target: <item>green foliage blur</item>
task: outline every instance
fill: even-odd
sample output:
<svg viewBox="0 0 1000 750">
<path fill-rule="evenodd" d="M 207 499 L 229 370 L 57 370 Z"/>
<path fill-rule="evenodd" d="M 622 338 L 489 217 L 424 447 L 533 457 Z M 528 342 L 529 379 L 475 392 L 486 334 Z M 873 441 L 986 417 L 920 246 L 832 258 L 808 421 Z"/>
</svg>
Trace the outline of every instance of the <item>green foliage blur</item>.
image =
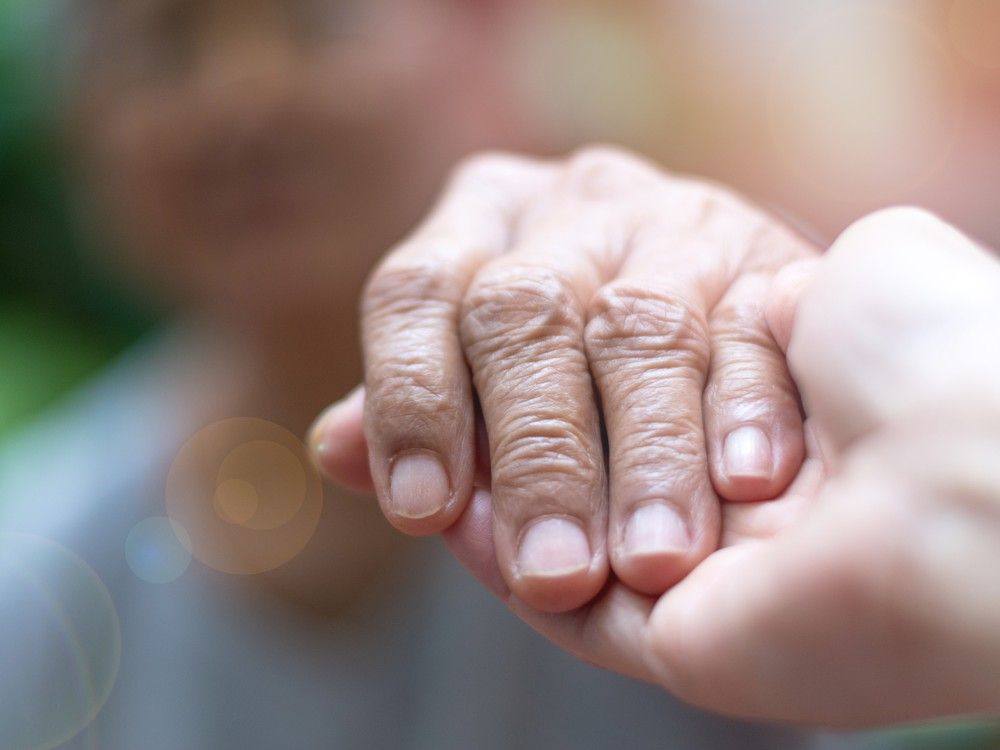
<svg viewBox="0 0 1000 750">
<path fill-rule="evenodd" d="M 150 325 L 150 315 L 142 313 L 85 260 L 88 254 L 74 225 L 66 156 L 63 152 L 56 116 L 60 102 L 58 36 L 53 20 L 59 0 L 0 0 L 0 440 L 36 415 L 95 372 Z"/>
</svg>

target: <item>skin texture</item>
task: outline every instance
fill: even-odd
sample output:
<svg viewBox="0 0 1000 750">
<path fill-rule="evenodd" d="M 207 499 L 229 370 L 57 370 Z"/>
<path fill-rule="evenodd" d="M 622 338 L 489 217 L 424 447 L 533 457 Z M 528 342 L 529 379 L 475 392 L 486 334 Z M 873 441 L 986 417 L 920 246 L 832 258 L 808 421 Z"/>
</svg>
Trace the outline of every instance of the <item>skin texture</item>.
<svg viewBox="0 0 1000 750">
<path fill-rule="evenodd" d="M 863 219 L 846 231 L 820 261 L 792 266 L 776 279 L 766 311 L 771 328 L 784 347 L 806 409 L 807 458 L 788 491 L 770 503 L 724 505 L 722 544 L 681 583 L 656 600 L 615 582 L 584 608 L 558 616 L 535 611 L 504 585 L 490 537 L 491 495 L 479 490 L 464 517 L 446 534 L 458 558 L 530 624 L 564 648 L 593 663 L 657 683 L 689 702 L 727 714 L 816 725 L 855 727 L 949 716 L 1000 713 L 1000 588 L 995 572 L 1000 562 L 1000 389 L 994 376 L 1000 363 L 1000 264 L 993 256 L 929 214 L 913 209 L 890 209 Z"/>
<path fill-rule="evenodd" d="M 458 169 L 438 206 L 418 230 L 388 255 L 370 279 L 362 301 L 366 377 L 365 428 L 375 490 L 390 521 L 406 533 L 437 533 L 451 526 L 466 509 L 474 486 L 477 408 L 488 441 L 496 549 L 505 584 L 533 607 L 551 612 L 573 610 L 591 600 L 613 575 L 644 594 L 661 594 L 718 547 L 722 501 L 761 502 L 781 494 L 798 470 L 803 456 L 801 408 L 783 357 L 764 320 L 765 295 L 774 274 L 791 263 L 817 256 L 817 249 L 722 187 L 667 175 L 629 153 L 594 147 L 557 163 L 500 155 L 477 156 Z M 313 437 L 320 462 L 336 476 L 344 431 L 342 409 L 320 420 Z"/>
</svg>

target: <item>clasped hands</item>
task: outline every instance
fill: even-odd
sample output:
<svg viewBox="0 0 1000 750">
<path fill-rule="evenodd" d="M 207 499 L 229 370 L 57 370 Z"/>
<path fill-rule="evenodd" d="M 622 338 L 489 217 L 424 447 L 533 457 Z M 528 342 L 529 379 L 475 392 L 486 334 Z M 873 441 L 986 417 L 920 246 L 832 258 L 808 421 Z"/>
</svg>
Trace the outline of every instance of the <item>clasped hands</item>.
<svg viewBox="0 0 1000 750">
<path fill-rule="evenodd" d="M 598 665 L 654 682 L 690 703 L 733 715 L 814 725 L 858 726 L 1000 710 L 1000 262 L 957 231 L 915 209 L 890 209 L 860 220 L 826 253 L 720 185 L 671 176 L 630 154 L 602 147 L 557 162 L 498 155 L 478 156 L 459 169 L 427 220 L 380 264 L 363 294 L 364 387 L 323 414 L 311 435 L 316 459 L 335 482 L 376 494 L 389 521 L 408 534 L 444 533 L 455 555 L 524 620 L 562 647 Z"/>
</svg>

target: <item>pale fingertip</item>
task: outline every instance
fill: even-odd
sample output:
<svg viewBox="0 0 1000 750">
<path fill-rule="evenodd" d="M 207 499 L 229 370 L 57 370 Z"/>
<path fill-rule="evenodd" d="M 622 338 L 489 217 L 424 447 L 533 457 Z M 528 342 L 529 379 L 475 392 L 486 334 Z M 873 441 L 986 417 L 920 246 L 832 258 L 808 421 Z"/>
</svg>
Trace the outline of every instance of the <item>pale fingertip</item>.
<svg viewBox="0 0 1000 750">
<path fill-rule="evenodd" d="M 814 277 L 821 259 L 811 258 L 790 264 L 777 273 L 772 282 L 765 310 L 766 322 L 772 335 L 782 351 L 787 351 L 792 335 L 799 300 Z"/>
<path fill-rule="evenodd" d="M 348 395 L 331 405 L 320 414 L 313 423 L 308 432 L 307 444 L 315 457 L 319 457 L 324 451 L 329 452 L 334 441 L 333 434 L 350 428 L 352 424 L 360 430 L 363 411 L 365 388 L 359 385 L 352 390 Z"/>
<path fill-rule="evenodd" d="M 310 457 L 313 464 L 320 472 L 324 474 L 328 473 L 326 467 L 329 463 L 335 452 L 335 446 L 331 441 L 322 439 L 315 440 L 311 437 L 308 445 Z"/>
<path fill-rule="evenodd" d="M 669 555 L 685 555 L 690 545 L 690 535 L 685 521 L 675 509 L 665 503 L 652 503 L 638 508 L 632 515 L 626 526 L 623 541 L 624 554 L 630 558 Z"/>
<path fill-rule="evenodd" d="M 308 432 L 307 441 L 307 445 L 312 456 L 315 462 L 320 466 L 321 456 L 324 448 L 329 448 L 329 442 L 326 438 L 326 425 L 328 416 L 334 407 L 330 407 L 319 415 L 313 423 Z"/>
<path fill-rule="evenodd" d="M 749 479 L 770 481 L 773 477 L 775 463 L 771 441 L 762 429 L 753 425 L 744 425 L 732 431 L 725 439 L 723 449 L 723 463 L 726 476 L 730 481 L 745 479 Z"/>
<path fill-rule="evenodd" d="M 606 579 L 607 572 L 597 557 L 585 531 L 575 519 L 563 517 L 548 517 L 534 522 L 522 535 L 515 560 L 511 567 L 508 581 L 511 593 L 534 609 L 542 612 L 559 613 L 578 609 L 597 595 Z"/>
<path fill-rule="evenodd" d="M 396 517 L 409 521 L 416 521 L 426 519 L 441 513 L 448 506 L 451 496 L 451 486 L 447 472 L 439 456 L 428 452 L 402 454 L 393 460 L 390 476 L 390 510 Z"/>
<path fill-rule="evenodd" d="M 562 518 L 547 518 L 535 523 L 526 531 L 520 544 L 517 563 L 520 576 L 535 578 L 559 578 L 577 574 L 590 568 L 592 554 L 589 542 L 583 529 L 575 522 Z"/>
<path fill-rule="evenodd" d="M 625 526 L 615 565 L 615 570 L 622 582 L 641 594 L 655 596 L 663 593 L 684 576 L 692 564 L 692 539 L 688 522 L 678 510 L 669 503 L 655 502 L 640 507 L 633 512 Z"/>
</svg>

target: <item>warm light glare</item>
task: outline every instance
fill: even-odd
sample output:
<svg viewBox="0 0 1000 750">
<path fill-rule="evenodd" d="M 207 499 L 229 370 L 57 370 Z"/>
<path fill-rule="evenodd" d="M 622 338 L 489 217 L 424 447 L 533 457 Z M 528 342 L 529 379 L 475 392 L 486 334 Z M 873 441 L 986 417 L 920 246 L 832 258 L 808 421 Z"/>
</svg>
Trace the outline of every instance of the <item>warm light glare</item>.
<svg viewBox="0 0 1000 750">
<path fill-rule="evenodd" d="M 109 592 L 93 570 L 80 557 L 54 542 L 36 536 L 4 533 L 0 535 L 0 637 L 0 671 L 4 676 L 0 681 L 0 746 L 5 750 L 50 750 L 69 740 L 92 722 L 108 698 L 117 677 L 121 651 L 121 636 L 117 613 Z M 18 675 L 18 679 L 8 679 L 5 675 Z"/>
<path fill-rule="evenodd" d="M 167 482 L 166 502 L 169 517 L 190 535 L 190 549 L 196 559 L 208 566 L 227 573 L 252 574 L 267 571 L 283 565 L 301 552 L 315 532 L 322 508 L 322 484 L 301 441 L 284 428 L 265 420 L 243 418 L 226 420 L 212 424 L 192 436 L 181 449 L 171 467 Z"/>
</svg>

